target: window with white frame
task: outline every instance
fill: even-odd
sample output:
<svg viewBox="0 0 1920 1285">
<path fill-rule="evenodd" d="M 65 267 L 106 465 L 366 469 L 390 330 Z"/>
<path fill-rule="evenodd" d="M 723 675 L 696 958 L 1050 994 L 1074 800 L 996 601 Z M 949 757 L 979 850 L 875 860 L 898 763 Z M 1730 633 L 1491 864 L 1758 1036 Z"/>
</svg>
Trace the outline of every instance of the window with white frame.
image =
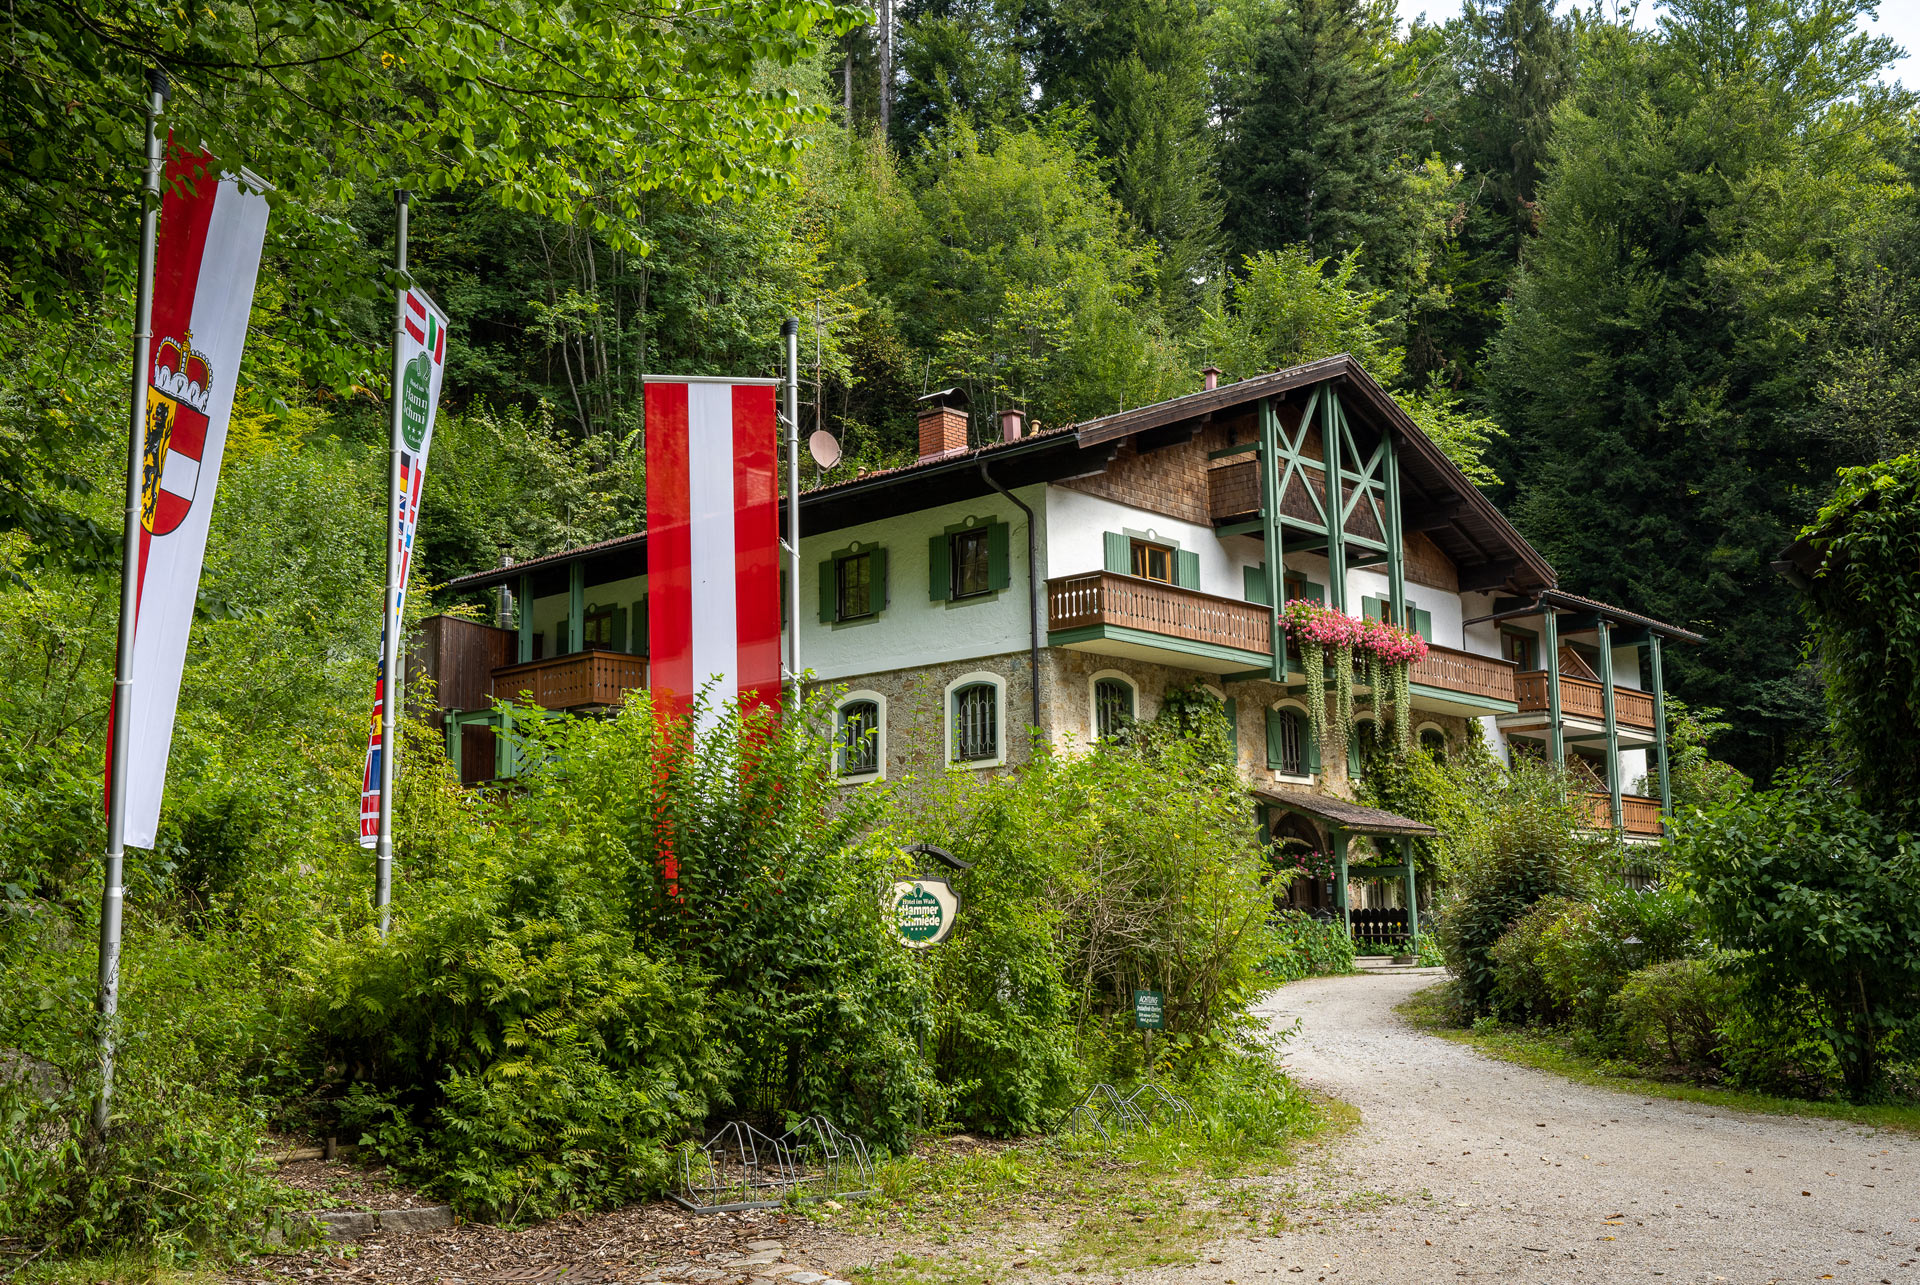
<svg viewBox="0 0 1920 1285">
<path fill-rule="evenodd" d="M 949 762 L 957 766 L 977 768 L 999 766 L 1005 762 L 1005 679 L 989 670 L 959 676 L 944 689 L 946 754 Z"/>
<path fill-rule="evenodd" d="M 1137 716 L 1136 691 L 1132 682 L 1118 675 L 1104 675 L 1095 677 L 1092 687 L 1093 727 L 1096 741 L 1114 738 Z"/>
<path fill-rule="evenodd" d="M 836 746 L 839 775 L 846 777 L 877 775 L 881 768 L 882 707 L 877 699 L 861 698 L 845 700 L 839 707 Z"/>
</svg>

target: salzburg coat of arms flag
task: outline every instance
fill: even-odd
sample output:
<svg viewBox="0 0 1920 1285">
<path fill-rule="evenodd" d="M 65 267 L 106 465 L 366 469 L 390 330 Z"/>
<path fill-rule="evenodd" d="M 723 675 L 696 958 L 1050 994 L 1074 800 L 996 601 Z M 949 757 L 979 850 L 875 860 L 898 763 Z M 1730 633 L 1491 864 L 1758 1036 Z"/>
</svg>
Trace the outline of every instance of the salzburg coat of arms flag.
<svg viewBox="0 0 1920 1285">
<path fill-rule="evenodd" d="M 705 689 L 712 703 L 752 695 L 757 704 L 778 705 L 781 679 L 775 380 L 656 377 L 646 382 L 645 423 L 650 686 L 662 708 L 684 711 Z M 704 717 L 711 723 L 718 710 L 710 703 Z"/>
<path fill-rule="evenodd" d="M 385 632 L 401 630 L 416 527 L 446 355 L 447 318 L 423 291 L 409 287 L 401 300 L 400 353 L 401 385 L 396 394 L 400 399 L 399 481 L 394 555 L 398 564 L 397 591 L 387 606 L 383 624 L 382 671 L 376 680 L 368 750 L 364 761 L 359 843 L 365 848 L 377 846 L 381 781 L 381 736 L 384 702 L 392 686 L 384 670 Z"/>
<path fill-rule="evenodd" d="M 135 629 L 130 668 L 132 683 L 127 744 L 125 843 L 150 849 L 155 843 L 180 684 L 268 214 L 263 184 L 254 178 L 217 175 L 206 155 L 172 149 L 158 222 L 153 277 L 149 368 L 135 376 L 146 381 Z"/>
</svg>

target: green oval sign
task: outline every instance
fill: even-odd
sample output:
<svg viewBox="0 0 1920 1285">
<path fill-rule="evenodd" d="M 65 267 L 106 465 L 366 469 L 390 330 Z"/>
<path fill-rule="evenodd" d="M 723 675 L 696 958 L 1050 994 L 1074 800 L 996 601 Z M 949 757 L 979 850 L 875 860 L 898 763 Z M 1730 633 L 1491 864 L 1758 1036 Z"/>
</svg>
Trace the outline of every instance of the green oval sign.
<svg viewBox="0 0 1920 1285">
<path fill-rule="evenodd" d="M 959 901 L 948 881 L 939 878 L 923 877 L 901 880 L 894 883 L 888 909 L 889 925 L 904 945 L 910 948 L 924 948 L 941 944 L 952 932 Z"/>
<path fill-rule="evenodd" d="M 407 363 L 404 369 L 401 390 L 401 430 L 403 439 L 408 449 L 417 452 L 421 449 L 428 430 L 431 410 L 431 355 L 423 352 Z"/>
</svg>

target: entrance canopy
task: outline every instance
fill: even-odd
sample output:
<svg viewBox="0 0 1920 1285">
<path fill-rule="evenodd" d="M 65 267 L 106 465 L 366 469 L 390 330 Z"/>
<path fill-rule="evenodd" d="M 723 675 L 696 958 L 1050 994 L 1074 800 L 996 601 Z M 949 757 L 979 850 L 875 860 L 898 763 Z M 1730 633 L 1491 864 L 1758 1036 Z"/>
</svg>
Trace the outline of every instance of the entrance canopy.
<svg viewBox="0 0 1920 1285">
<path fill-rule="evenodd" d="M 1383 810 L 1316 793 L 1255 791 L 1255 796 L 1260 802 L 1310 816 L 1348 834 L 1402 837 L 1428 837 L 1437 834 L 1433 826 Z"/>
</svg>

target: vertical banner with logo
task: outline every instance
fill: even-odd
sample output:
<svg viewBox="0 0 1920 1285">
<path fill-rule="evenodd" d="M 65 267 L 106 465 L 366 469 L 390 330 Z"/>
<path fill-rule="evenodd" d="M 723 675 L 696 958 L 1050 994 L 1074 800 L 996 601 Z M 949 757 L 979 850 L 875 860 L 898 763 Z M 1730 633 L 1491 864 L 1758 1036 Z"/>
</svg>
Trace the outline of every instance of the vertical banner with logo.
<svg viewBox="0 0 1920 1285">
<path fill-rule="evenodd" d="M 646 383 L 645 421 L 649 598 L 650 685 L 662 707 L 684 709 L 711 683 L 715 703 L 752 693 L 757 704 L 779 705 L 781 653 L 775 380 L 651 376 Z"/>
<path fill-rule="evenodd" d="M 425 472 L 444 369 L 447 318 L 423 291 L 413 287 L 404 293 L 400 345 L 400 433 L 398 507 L 394 555 L 398 564 L 398 588 L 387 603 L 383 626 L 382 658 L 388 654 L 385 638 L 403 628 L 405 598 Z M 381 746 L 384 703 L 391 686 L 383 661 L 375 689 L 369 744 L 364 766 L 360 818 L 360 845 L 372 849 L 378 841 L 381 786 Z"/>
<path fill-rule="evenodd" d="M 135 372 L 145 383 L 139 542 L 126 749 L 125 844 L 150 850 L 155 841 L 183 667 L 268 216 L 265 185 L 248 174 L 237 178 L 213 174 L 208 155 L 174 149 L 168 159 L 155 248 L 148 370 Z"/>
</svg>

